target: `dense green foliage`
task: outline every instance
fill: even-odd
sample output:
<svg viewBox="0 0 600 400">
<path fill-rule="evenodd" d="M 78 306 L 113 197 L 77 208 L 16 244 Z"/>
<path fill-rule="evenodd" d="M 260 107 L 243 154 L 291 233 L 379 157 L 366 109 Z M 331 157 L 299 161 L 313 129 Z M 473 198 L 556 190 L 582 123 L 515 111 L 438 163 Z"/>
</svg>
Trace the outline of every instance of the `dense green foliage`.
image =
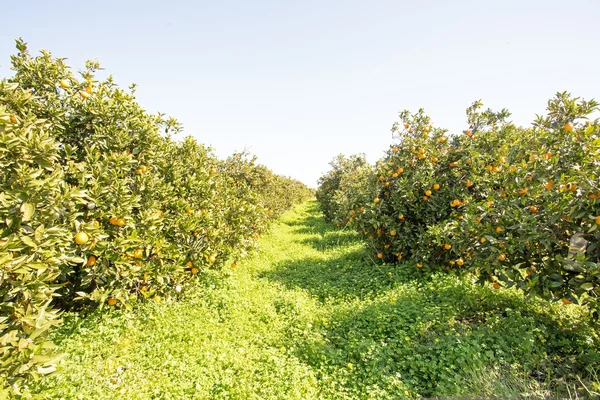
<svg viewBox="0 0 600 400">
<path fill-rule="evenodd" d="M 261 253 L 236 267 L 228 276 L 211 272 L 204 276 L 199 285 L 181 293 L 177 301 L 148 302 L 132 312 L 125 309 L 97 312 L 85 319 L 70 313 L 64 326 L 53 333 L 53 340 L 68 354 L 56 372 L 31 389 L 43 398 L 145 399 L 149 398 L 248 399 L 396 399 L 440 396 L 444 398 L 577 398 L 597 396 L 600 389 L 593 365 L 599 348 L 598 333 L 587 322 L 585 308 L 526 297 L 515 288 L 499 291 L 475 283 L 473 278 L 441 273 L 425 274 L 416 269 L 400 269 L 391 264 L 380 265 L 368 259 L 371 251 L 353 230 L 336 230 L 323 219 L 315 203 L 304 204 L 287 213 L 261 241 Z"/>
<path fill-rule="evenodd" d="M 136 101 L 133 92 L 119 89 L 110 78 L 101 82 L 94 79 L 99 63 L 90 61 L 77 78 L 61 59 L 44 52 L 38 57 L 31 56 L 22 40 L 17 42 L 18 54 L 12 57 L 14 76 L 0 80 L 0 321 L 0 391 L 18 393 L 23 380 L 51 372 L 55 361 L 49 356 L 52 345 L 44 340 L 46 331 L 58 322 L 57 309 L 79 309 L 85 306 L 128 306 L 139 299 L 176 295 L 184 284 L 195 280 L 199 273 L 234 263 L 248 254 L 272 221 L 293 204 L 312 197 L 311 191 L 298 181 L 275 174 L 246 154 L 235 154 L 224 161 L 217 159 L 209 149 L 189 137 L 182 141 L 173 140 L 171 135 L 181 131 L 176 121 L 145 112 Z"/>
<path fill-rule="evenodd" d="M 560 93 L 548 103 L 547 115 L 538 117 L 531 128 L 519 128 L 508 121 L 508 111 L 482 110 L 482 104 L 477 102 L 467 109 L 468 128 L 463 135 L 449 136 L 446 130 L 433 127 L 422 109 L 414 115 L 405 110 L 393 127 L 396 141 L 377 164 L 371 178 L 363 178 L 365 190 L 353 188 L 353 168 L 339 169 L 324 175 L 320 189 L 321 197 L 338 199 L 326 215 L 337 218 L 334 222 L 352 227 L 365 236 L 376 255 L 387 262 L 403 261 L 403 266 L 475 274 L 481 282 L 491 282 L 496 289 L 515 286 L 527 293 L 567 303 L 589 304 L 596 311 L 600 306 L 600 169 L 600 124 L 589 117 L 599 108 L 597 102 L 571 98 L 567 93 Z M 345 185 L 339 180 L 340 175 L 348 181 Z M 364 192 L 371 193 L 366 203 Z"/>
</svg>

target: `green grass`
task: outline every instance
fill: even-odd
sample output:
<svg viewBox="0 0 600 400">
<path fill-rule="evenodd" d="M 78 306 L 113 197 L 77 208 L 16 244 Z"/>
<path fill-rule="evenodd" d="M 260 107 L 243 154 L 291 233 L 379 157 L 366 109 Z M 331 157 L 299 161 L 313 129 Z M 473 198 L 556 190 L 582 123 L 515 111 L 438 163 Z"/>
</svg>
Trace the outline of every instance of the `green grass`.
<svg viewBox="0 0 600 400">
<path fill-rule="evenodd" d="M 317 203 L 309 202 L 285 214 L 261 242 L 261 252 L 228 273 L 208 273 L 196 287 L 181 294 L 181 298 L 146 303 L 131 311 L 97 312 L 85 318 L 67 314 L 65 325 L 52 338 L 66 355 L 58 371 L 31 389 L 47 399 L 182 399 L 377 399 L 445 396 L 530 397 L 564 396 L 573 398 L 591 396 L 600 390 L 593 365 L 598 365 L 599 338 L 584 309 L 527 298 L 512 290 L 497 291 L 448 274 L 428 275 L 404 265 L 378 265 L 355 233 L 336 230 L 322 219 Z"/>
</svg>

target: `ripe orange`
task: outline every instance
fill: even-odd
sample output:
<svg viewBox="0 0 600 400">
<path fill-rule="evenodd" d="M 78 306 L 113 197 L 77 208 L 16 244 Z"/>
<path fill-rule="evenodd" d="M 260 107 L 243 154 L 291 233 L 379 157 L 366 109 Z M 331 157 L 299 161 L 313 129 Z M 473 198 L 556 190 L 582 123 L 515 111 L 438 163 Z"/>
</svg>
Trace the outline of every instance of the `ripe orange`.
<svg viewBox="0 0 600 400">
<path fill-rule="evenodd" d="M 502 227 L 497 227 L 496 230 L 497 234 L 498 233 L 504 232 L 503 231 Z"/>
<path fill-rule="evenodd" d="M 501 261 L 505 261 L 506 260 L 506 256 L 503 254 L 502 254 L 497 258 Z"/>
<path fill-rule="evenodd" d="M 504 248 L 505 246 L 505 244 L 501 242 L 498 244 L 500 248 Z"/>
<path fill-rule="evenodd" d="M 402 254 L 398 253 L 399 254 L 396 254 L 398 260 L 401 260 L 402 258 Z"/>
<path fill-rule="evenodd" d="M 89 94 L 92 94 L 93 92 L 92 88 L 89 84 L 86 88 L 86 92 Z"/>
<path fill-rule="evenodd" d="M 117 225 L 117 223 L 118 219 L 116 217 L 112 216 L 111 216 L 109 220 L 109 223 L 112 225 Z"/>
<path fill-rule="evenodd" d="M 480 241 L 481 243 L 485 243 L 487 239 L 485 237 L 481 237 Z"/>
<path fill-rule="evenodd" d="M 59 83 L 62 88 L 68 88 L 70 87 L 70 83 L 69 81 L 65 79 L 61 79 Z"/>
<path fill-rule="evenodd" d="M 391 244 L 387 243 L 384 247 L 385 249 L 389 249 L 391 246 Z"/>
<path fill-rule="evenodd" d="M 459 162 L 452 162 L 448 165 L 451 167 L 457 167 L 459 166 Z"/>
<path fill-rule="evenodd" d="M 550 180 L 550 182 L 549 180 L 545 186 L 546 189 L 548 190 L 552 190 L 553 188 L 553 186 L 555 182 L 554 180 Z"/>
<path fill-rule="evenodd" d="M 444 246 L 445 249 L 447 250 L 451 249 L 452 245 L 451 247 L 451 244 L 446 243 Z"/>
<path fill-rule="evenodd" d="M 439 190 L 440 189 L 440 185 L 437 183 L 433 185 L 433 189 L 435 190 Z"/>
<path fill-rule="evenodd" d="M 192 210 L 188 208 L 188 209 L 185 210 L 186 214 L 192 214 Z"/>
<path fill-rule="evenodd" d="M 398 150 L 398 149 L 395 145 L 392 149 L 392 150 L 395 154 Z"/>
<path fill-rule="evenodd" d="M 12 124 L 17 123 L 17 119 L 15 115 L 10 115 L 10 120 Z"/>
<path fill-rule="evenodd" d="M 142 173 L 146 173 L 148 171 L 148 167 L 145 165 L 140 168 L 140 169 Z"/>
<path fill-rule="evenodd" d="M 92 255 L 88 258 L 88 259 L 85 265 L 90 267 L 95 265 L 97 259 L 96 256 Z"/>
<path fill-rule="evenodd" d="M 404 123 L 404 128 L 407 129 L 409 128 L 409 124 L 408 123 Z"/>
<path fill-rule="evenodd" d="M 598 225 L 600 225 L 600 216 L 597 216 L 595 219 L 595 223 Z"/>
<path fill-rule="evenodd" d="M 418 263 L 416 264 L 418 268 L 422 268 L 423 265 L 420 263 Z"/>
<path fill-rule="evenodd" d="M 391 236 L 395 236 L 396 235 L 396 231 L 395 230 L 391 230 L 390 233 Z"/>
<path fill-rule="evenodd" d="M 431 161 L 435 163 L 437 163 L 439 161 L 437 157 L 432 157 Z"/>
<path fill-rule="evenodd" d="M 192 268 L 191 270 L 191 274 L 192 274 L 194 275 L 198 273 L 198 269 L 196 268 Z"/>
<path fill-rule="evenodd" d="M 567 132 L 572 132 L 574 128 L 573 124 L 570 121 L 563 126 L 563 130 Z"/>
<path fill-rule="evenodd" d="M 494 166 L 493 168 L 493 172 L 497 173 L 501 172 L 503 168 L 501 167 L 503 166 Z"/>
<path fill-rule="evenodd" d="M 392 176 L 394 177 L 392 178 L 397 178 L 398 177 L 398 173 L 394 173 Z"/>
<path fill-rule="evenodd" d="M 561 300 L 563 304 L 568 305 L 568 304 L 572 304 L 572 302 L 568 299 L 565 297 L 564 296 Z"/>
<path fill-rule="evenodd" d="M 543 158 L 547 160 L 551 159 L 553 155 L 551 152 L 546 152 L 545 154 L 544 152 Z"/>
<path fill-rule="evenodd" d="M 432 194 L 431 190 L 426 190 L 425 192 L 426 196 L 431 196 Z"/>
<path fill-rule="evenodd" d="M 378 253 L 377 254 L 377 258 L 382 259 L 383 258 L 383 254 L 380 252 Z"/>
<path fill-rule="evenodd" d="M 523 195 L 523 196 L 527 194 L 528 190 L 528 188 L 523 188 L 521 189 L 520 189 L 518 193 L 521 195 Z"/>
<path fill-rule="evenodd" d="M 473 182 L 469 180 L 470 181 L 466 181 L 465 184 L 468 188 L 469 187 L 473 186 Z"/>
<path fill-rule="evenodd" d="M 135 250 L 133 254 L 133 257 L 139 259 L 143 257 L 143 250 L 138 248 L 138 249 Z"/>
<path fill-rule="evenodd" d="M 80 96 L 85 99 L 89 98 L 90 94 L 85 91 L 80 91 Z"/>
<path fill-rule="evenodd" d="M 216 261 L 216 257 L 215 255 L 211 255 L 208 257 L 208 261 L 212 263 L 214 263 Z"/>
<path fill-rule="evenodd" d="M 380 203 L 381 200 L 379 198 L 375 198 L 374 201 L 376 204 Z"/>
<path fill-rule="evenodd" d="M 189 261 L 185 263 L 186 267 L 191 268 L 193 265 L 191 261 Z"/>
<path fill-rule="evenodd" d="M 437 141 L 440 143 L 445 143 L 447 140 L 448 139 L 444 137 L 440 137 Z"/>
<path fill-rule="evenodd" d="M 493 170 L 493 166 L 488 164 L 485 168 L 489 171 L 492 171 Z"/>
<path fill-rule="evenodd" d="M 107 300 L 108 305 L 113 306 L 115 306 L 117 304 L 117 300 L 115 298 L 111 297 Z"/>
<path fill-rule="evenodd" d="M 500 285 L 498 283 L 494 283 L 493 286 L 493 288 L 497 290 L 500 289 Z"/>
<path fill-rule="evenodd" d="M 74 240 L 78 245 L 82 245 L 86 244 L 89 240 L 90 239 L 88 234 L 84 232 L 80 232 L 75 235 Z"/>
<path fill-rule="evenodd" d="M 456 260 L 456 264 L 460 266 L 462 266 L 464 264 L 464 260 L 462 258 L 458 258 L 460 259 Z"/>
<path fill-rule="evenodd" d="M 231 264 L 231 268 L 234 269 L 238 266 L 237 265 L 235 262 Z"/>
<path fill-rule="evenodd" d="M 405 219 L 404 218 L 404 216 L 402 213 L 401 216 L 400 214 L 398 218 L 401 220 Z"/>
<path fill-rule="evenodd" d="M 539 210 L 538 209 L 535 205 L 533 205 L 529 207 L 530 211 L 533 213 L 538 213 Z"/>
<path fill-rule="evenodd" d="M 423 196 L 423 200 L 426 201 L 428 200 L 428 197 L 427 196 Z"/>
<path fill-rule="evenodd" d="M 398 167 L 397 172 L 399 173 L 397 174 L 402 174 L 404 170 L 402 167 Z"/>
<path fill-rule="evenodd" d="M 464 134 L 467 136 L 471 138 L 473 135 L 471 131 L 470 130 L 466 130 L 465 129 Z"/>
</svg>

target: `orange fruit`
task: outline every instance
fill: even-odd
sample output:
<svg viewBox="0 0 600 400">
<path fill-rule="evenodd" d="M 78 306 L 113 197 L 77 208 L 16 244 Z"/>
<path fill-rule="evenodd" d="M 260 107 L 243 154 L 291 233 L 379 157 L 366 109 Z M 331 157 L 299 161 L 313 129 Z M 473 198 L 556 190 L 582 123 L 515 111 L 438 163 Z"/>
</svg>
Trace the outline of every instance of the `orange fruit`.
<svg viewBox="0 0 600 400">
<path fill-rule="evenodd" d="M 500 248 L 504 248 L 505 246 L 505 244 L 501 242 L 501 243 L 498 244 Z"/>
<path fill-rule="evenodd" d="M 487 239 L 484 237 L 483 236 L 480 240 L 481 243 L 485 243 Z"/>
<path fill-rule="evenodd" d="M 549 180 L 545 186 L 546 189 L 548 190 L 552 190 L 553 188 L 553 186 L 555 182 L 554 180 L 550 180 L 550 182 Z"/>
<path fill-rule="evenodd" d="M 69 81 L 65 79 L 61 79 L 59 83 L 62 88 L 68 88 L 70 87 L 70 83 Z"/>
<path fill-rule="evenodd" d="M 485 168 L 489 171 L 492 171 L 493 170 L 493 166 L 488 164 Z"/>
<path fill-rule="evenodd" d="M 198 269 L 196 268 L 192 268 L 190 272 L 194 275 L 198 273 Z"/>
<path fill-rule="evenodd" d="M 397 231 L 394 230 L 390 231 L 390 235 L 393 236 L 397 235 L 396 234 L 396 232 Z"/>
<path fill-rule="evenodd" d="M 379 198 L 375 198 L 374 201 L 377 205 L 378 202 L 379 204 L 381 200 Z"/>
<path fill-rule="evenodd" d="M 553 155 L 551 152 L 547 152 L 543 154 L 543 158 L 547 160 L 551 159 Z"/>
<path fill-rule="evenodd" d="M 536 206 L 533 205 L 529 207 L 530 211 L 533 213 L 538 213 L 539 210 L 538 209 Z"/>
<path fill-rule="evenodd" d="M 398 260 L 401 260 L 402 258 L 402 254 L 398 254 L 396 255 Z"/>
<path fill-rule="evenodd" d="M 520 189 L 518 193 L 521 195 L 526 195 L 528 191 L 528 188 L 523 188 L 521 189 Z"/>
<path fill-rule="evenodd" d="M 404 128 L 407 129 L 409 128 L 409 124 L 408 123 L 404 123 Z"/>
<path fill-rule="evenodd" d="M 148 171 L 148 167 L 145 165 L 140 168 L 140 169 L 142 173 L 146 173 Z"/>
<path fill-rule="evenodd" d="M 117 225 L 117 223 L 118 219 L 116 217 L 112 216 L 111 216 L 109 220 L 109 223 L 112 225 Z"/>
<path fill-rule="evenodd" d="M 570 121 L 563 126 L 563 130 L 567 132 L 572 132 L 574 128 L 573 124 Z"/>
<path fill-rule="evenodd" d="M 493 168 L 493 172 L 497 173 L 501 172 L 503 168 L 500 166 L 494 166 Z"/>
<path fill-rule="evenodd" d="M 92 255 L 88 258 L 88 259 L 85 265 L 90 267 L 95 265 L 97 259 L 96 256 Z"/>
<path fill-rule="evenodd" d="M 87 90 L 85 91 L 89 94 L 92 94 L 93 92 L 92 87 L 89 85 L 88 85 L 85 90 Z"/>
<path fill-rule="evenodd" d="M 377 258 L 382 259 L 383 258 L 383 254 L 380 252 L 378 253 L 377 254 Z"/>
<path fill-rule="evenodd" d="M 397 172 L 399 173 L 397 174 L 402 174 L 404 170 L 402 167 L 398 167 Z"/>
<path fill-rule="evenodd" d="M 422 268 L 423 265 L 420 263 L 418 263 L 416 264 L 418 268 Z"/>
<path fill-rule="evenodd" d="M 497 290 L 500 289 L 500 285 L 498 283 L 494 283 L 493 286 L 493 288 Z"/>
<path fill-rule="evenodd" d="M 440 143 L 445 143 L 447 140 L 447 138 L 443 137 L 439 137 L 437 141 Z"/>
<path fill-rule="evenodd" d="M 423 200 L 426 201 L 428 200 L 428 197 L 427 196 L 423 196 Z"/>
<path fill-rule="evenodd" d="M 500 227 L 497 227 L 496 230 L 497 233 L 500 233 L 504 230 Z"/>
<path fill-rule="evenodd" d="M 464 134 L 467 136 L 471 138 L 473 135 L 471 131 L 470 130 L 466 130 L 465 129 Z"/>
<path fill-rule="evenodd" d="M 235 262 L 231 264 L 231 268 L 234 269 L 238 266 L 237 265 Z"/>
<path fill-rule="evenodd" d="M 435 190 L 439 190 L 440 189 L 440 185 L 437 183 L 433 185 L 433 189 Z"/>
<path fill-rule="evenodd" d="M 600 216 L 597 216 L 595 219 L 595 223 L 598 225 L 600 225 Z"/>
<path fill-rule="evenodd" d="M 143 250 L 141 249 L 136 249 L 133 254 L 133 257 L 138 259 L 143 257 Z"/>
<path fill-rule="evenodd" d="M 389 249 L 391 247 L 391 243 L 390 245 L 389 243 L 384 246 L 385 249 Z"/>
<path fill-rule="evenodd" d="M 212 263 L 214 263 L 216 261 L 216 257 L 215 255 L 211 255 L 208 257 L 208 261 Z"/>
<path fill-rule="evenodd" d="M 451 247 L 451 244 L 446 243 L 444 246 L 445 249 L 447 250 L 451 249 L 452 245 Z"/>
<path fill-rule="evenodd" d="M 111 297 L 107 300 L 108 305 L 113 306 L 115 306 L 117 304 L 117 300 L 115 298 Z"/>
<path fill-rule="evenodd" d="M 466 181 L 465 184 L 468 188 L 469 187 L 473 186 L 473 182 L 469 180 L 470 181 Z"/>
<path fill-rule="evenodd" d="M 186 267 L 191 268 L 193 265 L 191 261 L 189 261 L 185 263 Z"/>
<path fill-rule="evenodd" d="M 431 190 L 426 190 L 425 192 L 426 196 L 431 196 L 432 194 Z"/>
<path fill-rule="evenodd" d="M 192 210 L 188 208 L 188 209 L 185 210 L 186 214 L 192 214 Z"/>
<path fill-rule="evenodd" d="M 563 304 L 568 305 L 568 304 L 572 304 L 572 302 L 568 299 L 565 297 L 564 296 L 561 300 Z"/>
<path fill-rule="evenodd" d="M 80 91 L 80 96 L 85 99 L 89 98 L 90 94 L 85 91 Z"/>
<path fill-rule="evenodd" d="M 457 167 L 459 166 L 459 162 L 452 162 L 448 165 L 451 167 Z"/>
<path fill-rule="evenodd" d="M 17 119 L 15 115 L 10 115 L 10 120 L 12 124 L 17 123 Z"/>
<path fill-rule="evenodd" d="M 431 161 L 435 163 L 439 161 L 437 157 L 432 157 Z"/>
<path fill-rule="evenodd" d="M 401 216 L 400 214 L 398 218 L 401 220 L 405 219 L 404 218 L 404 216 L 402 213 Z"/>
<path fill-rule="evenodd" d="M 460 266 L 462 266 L 464 264 L 464 260 L 462 258 L 458 258 L 460 259 L 456 260 L 456 264 Z"/>
<path fill-rule="evenodd" d="M 506 256 L 503 254 L 502 254 L 497 258 L 501 261 L 505 261 L 506 260 Z"/>
<path fill-rule="evenodd" d="M 84 232 L 79 232 L 75 235 L 74 240 L 78 245 L 82 245 L 86 244 L 89 240 L 90 239 L 88 234 Z"/>
</svg>

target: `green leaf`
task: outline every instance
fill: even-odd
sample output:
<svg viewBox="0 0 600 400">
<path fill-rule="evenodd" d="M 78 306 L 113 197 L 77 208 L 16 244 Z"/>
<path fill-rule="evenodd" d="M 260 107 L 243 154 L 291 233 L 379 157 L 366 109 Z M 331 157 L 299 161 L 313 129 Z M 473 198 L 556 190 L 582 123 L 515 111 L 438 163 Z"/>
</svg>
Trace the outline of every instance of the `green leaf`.
<svg viewBox="0 0 600 400">
<path fill-rule="evenodd" d="M 35 211 L 35 207 L 33 204 L 29 203 L 23 203 L 21 206 L 20 210 L 23 214 L 22 220 L 25 221 L 29 221 L 33 215 Z"/>
</svg>

